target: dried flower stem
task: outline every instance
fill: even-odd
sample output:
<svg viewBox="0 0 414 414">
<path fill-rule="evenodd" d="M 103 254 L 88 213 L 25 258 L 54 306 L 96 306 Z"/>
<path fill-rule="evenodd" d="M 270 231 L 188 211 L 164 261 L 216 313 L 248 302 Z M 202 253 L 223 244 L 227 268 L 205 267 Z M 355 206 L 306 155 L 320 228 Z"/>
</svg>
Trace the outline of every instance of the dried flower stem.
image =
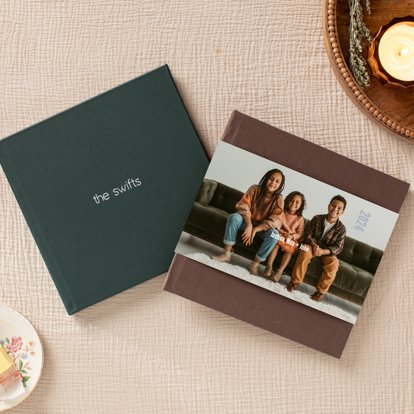
<svg viewBox="0 0 414 414">
<path fill-rule="evenodd" d="M 363 19 L 363 7 L 360 0 L 348 0 L 350 12 L 350 24 L 349 29 L 350 41 L 349 50 L 350 54 L 349 61 L 350 67 L 358 84 L 364 89 L 370 85 L 370 76 L 367 67 L 367 62 L 363 55 L 363 46 L 371 40 L 370 32 Z M 370 0 L 365 0 L 365 6 L 369 14 L 371 13 L 370 4 Z"/>
</svg>

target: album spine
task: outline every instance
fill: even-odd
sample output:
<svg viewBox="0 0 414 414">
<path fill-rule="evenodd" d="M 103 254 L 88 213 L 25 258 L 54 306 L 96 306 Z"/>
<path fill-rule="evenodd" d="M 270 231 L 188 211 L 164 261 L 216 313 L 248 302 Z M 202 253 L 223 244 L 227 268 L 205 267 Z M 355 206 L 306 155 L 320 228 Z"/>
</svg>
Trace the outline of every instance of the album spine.
<svg viewBox="0 0 414 414">
<path fill-rule="evenodd" d="M 25 194 L 25 190 L 24 185 L 20 182 L 18 170 L 15 169 L 12 156 L 7 152 L 7 144 L 8 140 L 13 138 L 8 138 L 0 142 L 0 163 L 4 171 L 8 181 L 29 228 L 53 280 L 60 296 L 69 315 L 75 313 L 79 308 L 66 282 L 64 273 L 53 253 L 53 249 L 48 240 L 30 203 Z"/>
</svg>

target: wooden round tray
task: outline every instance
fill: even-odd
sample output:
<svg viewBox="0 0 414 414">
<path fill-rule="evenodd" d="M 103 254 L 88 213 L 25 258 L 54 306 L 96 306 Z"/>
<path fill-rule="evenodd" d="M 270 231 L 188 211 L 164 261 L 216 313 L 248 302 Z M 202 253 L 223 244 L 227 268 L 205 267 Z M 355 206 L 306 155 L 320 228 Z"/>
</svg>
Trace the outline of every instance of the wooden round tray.
<svg viewBox="0 0 414 414">
<path fill-rule="evenodd" d="M 330 62 L 334 72 L 342 87 L 351 99 L 364 113 L 377 121 L 382 126 L 403 137 L 414 141 L 414 87 L 404 88 L 381 84 L 379 80 L 372 76 L 370 86 L 364 90 L 357 84 L 349 68 L 349 11 L 348 0 L 324 0 L 324 13 L 323 26 L 325 44 Z M 389 0 L 371 0 L 371 15 L 364 13 L 364 20 L 372 36 L 378 31 L 381 26 L 389 22 L 395 17 L 401 17 L 414 14 L 414 1 L 393 1 L 391 5 Z"/>
</svg>

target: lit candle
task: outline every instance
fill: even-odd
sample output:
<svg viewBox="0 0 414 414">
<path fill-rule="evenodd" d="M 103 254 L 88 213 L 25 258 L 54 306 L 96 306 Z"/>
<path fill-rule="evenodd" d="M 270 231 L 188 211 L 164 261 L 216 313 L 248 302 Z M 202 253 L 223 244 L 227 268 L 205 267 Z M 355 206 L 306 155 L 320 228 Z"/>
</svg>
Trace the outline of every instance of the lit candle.
<svg viewBox="0 0 414 414">
<path fill-rule="evenodd" d="M 396 79 L 403 81 L 414 81 L 414 23 L 409 21 L 398 23 L 388 28 L 383 35 L 380 40 L 378 48 L 378 56 L 382 66 L 387 73 Z"/>
</svg>

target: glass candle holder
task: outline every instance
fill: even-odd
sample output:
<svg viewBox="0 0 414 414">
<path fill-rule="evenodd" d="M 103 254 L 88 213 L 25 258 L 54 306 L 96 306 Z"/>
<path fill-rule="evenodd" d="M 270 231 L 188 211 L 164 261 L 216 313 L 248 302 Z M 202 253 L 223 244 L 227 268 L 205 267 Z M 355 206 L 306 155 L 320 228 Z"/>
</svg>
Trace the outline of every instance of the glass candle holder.
<svg viewBox="0 0 414 414">
<path fill-rule="evenodd" d="M 386 83 L 400 87 L 406 88 L 414 86 L 414 16 L 407 16 L 400 18 L 395 18 L 385 25 L 380 27 L 370 43 L 368 50 L 368 62 L 374 76 L 379 79 L 382 83 Z"/>
</svg>

